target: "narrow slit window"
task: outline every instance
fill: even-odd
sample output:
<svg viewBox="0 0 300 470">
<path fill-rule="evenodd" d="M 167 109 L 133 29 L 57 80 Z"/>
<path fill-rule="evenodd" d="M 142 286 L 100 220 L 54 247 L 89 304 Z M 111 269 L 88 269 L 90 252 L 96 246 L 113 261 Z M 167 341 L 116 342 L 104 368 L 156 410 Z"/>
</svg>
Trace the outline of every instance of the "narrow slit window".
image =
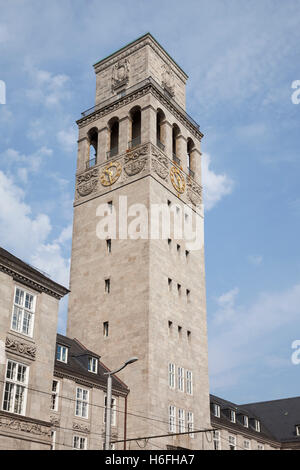
<svg viewBox="0 0 300 470">
<path fill-rule="evenodd" d="M 107 321 L 103 323 L 103 335 L 104 337 L 108 337 L 109 333 L 109 322 Z"/>
<path fill-rule="evenodd" d="M 106 293 L 110 293 L 110 279 L 106 279 L 105 282 L 105 291 Z"/>
<path fill-rule="evenodd" d="M 172 279 L 170 278 L 168 278 L 168 286 L 170 292 L 172 289 Z"/>
<path fill-rule="evenodd" d="M 112 248 L 111 239 L 107 239 L 106 241 L 107 251 L 109 253 L 111 253 L 112 250 L 110 249 Z"/>
</svg>

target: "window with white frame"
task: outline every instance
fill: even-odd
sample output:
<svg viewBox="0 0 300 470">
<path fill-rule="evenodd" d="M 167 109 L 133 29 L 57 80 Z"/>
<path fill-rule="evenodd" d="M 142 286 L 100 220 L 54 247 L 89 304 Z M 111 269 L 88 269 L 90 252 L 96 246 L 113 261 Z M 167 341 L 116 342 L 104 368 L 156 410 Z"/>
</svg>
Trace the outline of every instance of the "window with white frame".
<svg viewBox="0 0 300 470">
<path fill-rule="evenodd" d="M 28 379 L 29 367 L 23 364 L 10 360 L 8 360 L 7 363 L 6 376 L 4 388 L 3 403 L 3 410 L 21 415 L 25 415 L 27 392 L 26 387 L 28 383 Z"/>
<path fill-rule="evenodd" d="M 78 450 L 86 450 L 87 448 L 87 438 L 85 437 L 75 435 L 74 437 L 73 435 L 73 449 Z"/>
<path fill-rule="evenodd" d="M 116 398 L 112 397 L 111 402 L 111 426 L 116 426 L 116 407 L 117 405 Z M 105 396 L 104 403 L 104 423 L 106 423 L 106 418 L 107 400 L 107 396 Z"/>
<path fill-rule="evenodd" d="M 85 389 L 78 387 L 76 389 L 76 397 L 75 414 L 76 416 L 84 418 L 88 418 L 88 413 L 89 395 L 89 391 Z"/>
<path fill-rule="evenodd" d="M 230 421 L 233 423 L 237 422 L 236 421 L 236 412 L 234 410 L 230 410 Z"/>
<path fill-rule="evenodd" d="M 51 430 L 51 450 L 55 450 L 56 438 L 56 432 L 55 430 Z"/>
<path fill-rule="evenodd" d="M 182 367 L 178 367 L 177 372 L 178 370 L 178 377 L 177 375 L 178 385 L 178 390 L 184 392 L 184 369 Z"/>
<path fill-rule="evenodd" d="M 15 291 L 13 310 L 12 316 L 11 329 L 25 335 L 29 336 L 33 336 L 33 329 L 35 308 L 36 300 L 36 296 L 16 286 Z"/>
<path fill-rule="evenodd" d="M 169 387 L 173 389 L 175 388 L 175 364 L 171 363 L 169 363 L 168 370 L 169 383 Z"/>
<path fill-rule="evenodd" d="M 261 428 L 260 425 L 260 421 L 255 419 L 254 422 L 255 431 L 260 432 Z"/>
<path fill-rule="evenodd" d="M 300 436 L 300 425 L 296 425 L 296 435 L 299 436 Z"/>
<path fill-rule="evenodd" d="M 236 436 L 229 435 L 228 442 L 229 440 L 229 449 L 232 450 L 236 450 Z"/>
<path fill-rule="evenodd" d="M 89 357 L 88 362 L 88 369 L 89 371 L 94 373 L 97 374 L 98 364 L 98 359 L 93 357 Z"/>
<path fill-rule="evenodd" d="M 220 418 L 220 405 L 216 404 L 213 404 L 212 407 L 213 411 L 213 415 L 216 417 Z"/>
<path fill-rule="evenodd" d="M 213 430 L 213 440 L 214 450 L 221 450 L 221 437 L 220 432 L 219 430 L 215 430 L 214 432 Z"/>
<path fill-rule="evenodd" d="M 185 413 L 183 409 L 178 409 L 178 432 L 181 433 L 185 432 Z"/>
<path fill-rule="evenodd" d="M 58 344 L 57 347 L 57 353 L 56 357 L 58 361 L 62 362 L 67 363 L 68 357 L 68 347 Z"/>
<path fill-rule="evenodd" d="M 186 390 L 187 394 L 192 395 L 193 393 L 193 380 L 192 371 L 187 370 L 186 373 Z"/>
<path fill-rule="evenodd" d="M 244 449 L 247 450 L 251 450 L 251 444 L 249 440 L 244 440 Z"/>
<path fill-rule="evenodd" d="M 56 411 L 58 410 L 58 406 L 59 388 L 59 381 L 55 380 L 53 380 L 52 385 L 51 404 L 51 410 Z"/>
<path fill-rule="evenodd" d="M 172 405 L 169 405 L 169 432 L 174 433 L 176 432 L 176 407 Z"/>
<path fill-rule="evenodd" d="M 187 413 L 187 429 L 190 434 L 189 433 L 189 437 L 194 438 L 194 433 L 192 432 L 194 429 L 194 416 L 193 412 L 189 411 Z"/>
<path fill-rule="evenodd" d="M 260 450 L 264 450 L 264 445 L 262 444 L 258 444 L 257 449 Z"/>
<path fill-rule="evenodd" d="M 243 426 L 247 428 L 249 427 L 249 420 L 248 416 L 244 415 L 243 418 Z"/>
</svg>

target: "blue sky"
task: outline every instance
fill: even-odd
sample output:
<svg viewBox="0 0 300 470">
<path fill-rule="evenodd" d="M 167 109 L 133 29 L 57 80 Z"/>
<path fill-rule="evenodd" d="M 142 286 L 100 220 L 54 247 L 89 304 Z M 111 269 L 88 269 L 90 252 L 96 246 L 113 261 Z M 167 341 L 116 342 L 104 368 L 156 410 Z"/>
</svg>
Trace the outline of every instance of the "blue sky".
<svg viewBox="0 0 300 470">
<path fill-rule="evenodd" d="M 299 150 L 300 106 L 292 103 L 292 82 L 300 79 L 300 1 L 236 0 L 219 1 L 135 0 L 71 0 L 44 2 L 37 0 L 0 0 L 0 79 L 7 83 L 6 105 L 0 105 L 0 238 L 2 246 L 48 273 L 59 282 L 68 284 L 77 131 L 75 123 L 81 112 L 94 104 L 95 80 L 92 64 L 149 30 L 189 76 L 187 92 L 187 110 L 199 124 L 205 136 L 202 143 L 206 218 L 205 234 L 206 244 L 207 301 L 211 392 L 240 403 L 300 395 L 300 367 L 291 363 L 291 343 L 300 337 L 300 270 L 299 247 L 300 209 L 299 175 L 300 171 Z M 59 329 L 64 332 L 66 305 L 65 299 L 61 306 Z"/>
</svg>

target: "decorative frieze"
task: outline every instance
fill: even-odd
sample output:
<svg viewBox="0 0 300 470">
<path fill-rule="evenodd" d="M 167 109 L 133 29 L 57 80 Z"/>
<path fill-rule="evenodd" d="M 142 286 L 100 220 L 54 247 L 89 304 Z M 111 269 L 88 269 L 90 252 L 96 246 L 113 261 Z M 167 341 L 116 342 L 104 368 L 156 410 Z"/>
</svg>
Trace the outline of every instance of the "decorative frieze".
<svg viewBox="0 0 300 470">
<path fill-rule="evenodd" d="M 60 425 L 60 421 L 59 417 L 55 415 L 51 415 L 50 417 L 50 421 L 53 426 L 58 426 Z"/>
<path fill-rule="evenodd" d="M 89 433 L 90 433 L 90 429 L 88 425 L 82 424 L 75 422 L 73 424 L 73 430 L 80 432 Z"/>
<path fill-rule="evenodd" d="M 27 433 L 32 435 L 50 437 L 51 433 L 51 429 L 49 427 L 39 424 L 26 421 L 24 419 L 20 419 L 15 417 L 11 417 L 0 415 L 0 429 L 4 429 L 12 431 L 19 432 Z"/>
<path fill-rule="evenodd" d="M 9 337 L 6 337 L 6 341 L 5 346 L 7 350 L 11 351 L 30 358 L 31 359 L 35 359 L 36 355 L 36 347 Z"/>
</svg>

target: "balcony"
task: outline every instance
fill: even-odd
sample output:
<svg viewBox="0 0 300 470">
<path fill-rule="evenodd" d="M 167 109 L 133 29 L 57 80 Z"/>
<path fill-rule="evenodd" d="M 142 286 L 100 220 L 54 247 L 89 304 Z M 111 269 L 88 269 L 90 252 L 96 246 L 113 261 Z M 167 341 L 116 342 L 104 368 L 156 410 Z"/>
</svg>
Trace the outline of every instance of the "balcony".
<svg viewBox="0 0 300 470">
<path fill-rule="evenodd" d="M 106 152 L 107 159 L 110 159 L 117 155 L 118 155 L 118 147 L 113 147 L 110 151 Z"/>
<path fill-rule="evenodd" d="M 93 158 L 86 162 L 86 169 L 89 169 L 95 166 L 97 162 L 97 158 L 95 158 L 97 157 Z"/>
<path fill-rule="evenodd" d="M 157 141 L 157 147 L 161 149 L 163 151 L 165 150 L 165 146 L 158 138 Z"/>
<path fill-rule="evenodd" d="M 141 136 L 139 136 L 129 142 L 128 143 L 128 149 L 133 149 L 141 144 Z"/>
</svg>

